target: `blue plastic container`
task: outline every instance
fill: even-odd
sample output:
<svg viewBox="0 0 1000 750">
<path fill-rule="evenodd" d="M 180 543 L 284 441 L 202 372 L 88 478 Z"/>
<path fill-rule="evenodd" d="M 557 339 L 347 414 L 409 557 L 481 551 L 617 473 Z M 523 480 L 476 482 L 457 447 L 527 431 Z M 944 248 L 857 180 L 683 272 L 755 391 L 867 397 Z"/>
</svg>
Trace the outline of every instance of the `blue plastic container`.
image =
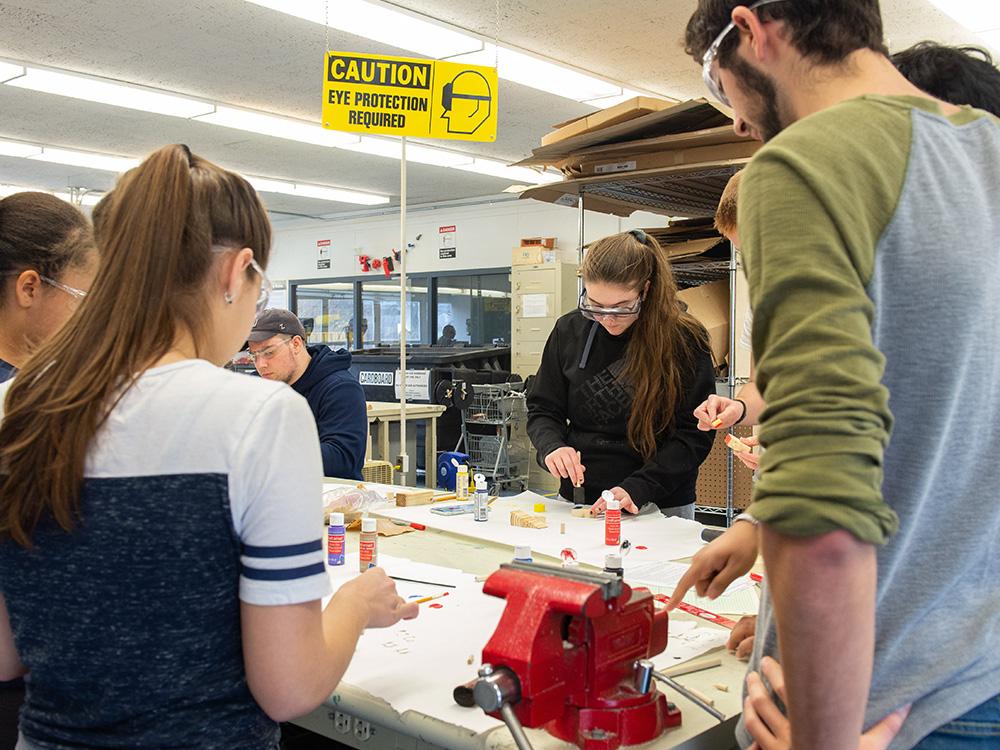
<svg viewBox="0 0 1000 750">
<path fill-rule="evenodd" d="M 467 454 L 453 451 L 451 452 L 444 452 L 439 455 L 437 467 L 437 487 L 451 491 L 454 491 L 456 487 L 456 480 L 457 468 L 453 460 L 459 464 L 468 463 L 470 456 Z"/>
</svg>

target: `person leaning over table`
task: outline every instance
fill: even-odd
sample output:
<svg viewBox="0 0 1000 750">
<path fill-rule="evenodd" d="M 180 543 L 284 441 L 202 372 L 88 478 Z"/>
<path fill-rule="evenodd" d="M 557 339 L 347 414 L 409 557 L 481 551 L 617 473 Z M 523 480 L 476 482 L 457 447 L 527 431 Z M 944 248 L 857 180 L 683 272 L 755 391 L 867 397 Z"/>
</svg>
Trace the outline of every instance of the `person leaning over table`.
<svg viewBox="0 0 1000 750">
<path fill-rule="evenodd" d="M 655 503 L 665 514 L 692 518 L 698 468 L 711 451 L 714 436 L 698 430 L 692 412 L 716 387 L 707 333 L 701 324 L 681 307 L 668 258 L 659 244 L 640 229 L 603 238 L 591 246 L 580 269 L 584 287 L 577 309 L 559 318 L 544 348 L 540 366 L 528 395 L 528 432 L 541 464 L 561 481 L 560 495 L 572 499 L 574 485 L 584 482 L 586 500 L 603 511 L 602 491 L 610 489 L 625 511 L 636 513 L 645 503 Z"/>
<path fill-rule="evenodd" d="M 124 175 L 98 206 L 95 232 L 103 257 L 93 286 L 73 318 L 30 357 L 16 377 L 0 389 L 0 680 L 30 674 L 17 748 L 206 747 L 240 750 L 278 750 L 278 723 L 308 713 L 328 698 L 348 666 L 361 633 L 417 614 L 417 605 L 404 603 L 382 569 L 371 569 L 338 589 L 324 610 L 320 601 L 331 592 L 322 552 L 320 451 L 314 420 L 304 399 L 286 386 L 222 370 L 267 302 L 270 286 L 265 273 L 272 238 L 266 212 L 249 183 L 176 145 L 162 148 Z"/>
</svg>

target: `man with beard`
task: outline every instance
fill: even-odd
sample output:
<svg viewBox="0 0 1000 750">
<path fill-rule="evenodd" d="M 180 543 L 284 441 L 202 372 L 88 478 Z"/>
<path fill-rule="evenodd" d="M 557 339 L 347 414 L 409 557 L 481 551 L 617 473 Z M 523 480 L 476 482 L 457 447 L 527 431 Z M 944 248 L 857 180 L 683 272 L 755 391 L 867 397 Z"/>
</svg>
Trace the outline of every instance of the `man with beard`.
<svg viewBox="0 0 1000 750">
<path fill-rule="evenodd" d="M 877 739 L 892 748 L 960 747 L 964 735 L 996 743 L 1000 654 L 993 644 L 1000 638 L 995 582 L 1000 578 L 1000 502 L 987 468 L 992 464 L 991 442 L 999 438 L 1000 393 L 982 385 L 1000 379 L 996 321 L 1000 315 L 1000 219 L 994 187 L 1000 183 L 1000 121 L 983 112 L 935 100 L 909 82 L 890 63 L 883 42 L 877 0 L 763 0 L 748 7 L 734 0 L 701 0 L 687 30 L 687 51 L 701 63 L 711 94 L 733 106 L 737 130 L 768 140 L 744 174 L 738 217 L 755 313 L 754 344 L 758 385 L 769 409 L 763 416 L 761 442 L 767 447 L 750 512 L 760 522 L 760 540 L 769 576 L 751 666 L 776 653 L 779 640 L 785 683 L 773 662 L 762 661 L 777 693 L 785 695 L 791 723 L 789 728 L 769 700 L 759 676 L 748 678 L 749 699 L 738 739 L 750 745 L 749 728 L 762 747 L 857 748 L 862 728 L 911 703 L 912 712 L 876 726 Z M 926 300 L 934 299 L 935 314 L 927 314 Z"/>
</svg>

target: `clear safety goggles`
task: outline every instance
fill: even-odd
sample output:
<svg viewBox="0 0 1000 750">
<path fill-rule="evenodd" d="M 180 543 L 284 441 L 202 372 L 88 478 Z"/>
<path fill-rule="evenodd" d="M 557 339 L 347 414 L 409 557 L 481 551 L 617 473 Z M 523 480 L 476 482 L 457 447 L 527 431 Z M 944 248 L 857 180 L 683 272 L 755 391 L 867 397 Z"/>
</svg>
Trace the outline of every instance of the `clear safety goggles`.
<svg viewBox="0 0 1000 750">
<path fill-rule="evenodd" d="M 712 66 L 717 59 L 720 46 L 724 40 L 736 27 L 735 23 L 731 21 L 717 36 L 703 56 L 703 80 L 711 95 L 718 101 L 731 108 L 731 103 L 722 88 L 718 75 L 718 70 Z M 751 11 L 762 6 L 785 0 L 760 0 L 747 8 Z"/>
<path fill-rule="evenodd" d="M 584 289 L 579 299 L 578 308 L 584 317 L 591 320 L 597 320 L 604 317 L 625 317 L 637 315 L 641 311 L 642 297 L 638 297 L 634 302 L 628 305 L 613 307 L 603 307 L 593 304 L 591 300 L 587 297 L 586 289 Z"/>
</svg>

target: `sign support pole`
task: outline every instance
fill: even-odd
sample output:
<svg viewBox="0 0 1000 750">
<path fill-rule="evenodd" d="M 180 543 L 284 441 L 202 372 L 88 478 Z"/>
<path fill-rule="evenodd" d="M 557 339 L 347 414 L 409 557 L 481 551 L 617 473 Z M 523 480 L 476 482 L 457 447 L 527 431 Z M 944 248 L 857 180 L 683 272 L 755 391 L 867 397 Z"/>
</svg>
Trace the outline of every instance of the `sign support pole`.
<svg viewBox="0 0 1000 750">
<path fill-rule="evenodd" d="M 405 476 L 409 469 L 409 458 L 407 454 L 407 377 L 406 354 L 407 330 L 407 254 L 406 227 L 407 205 L 407 163 L 406 150 L 407 140 L 404 135 L 401 139 L 400 179 L 400 293 L 400 455 L 399 460 L 401 473 Z M 427 476 L 431 476 L 432 467 L 426 467 Z"/>
</svg>

